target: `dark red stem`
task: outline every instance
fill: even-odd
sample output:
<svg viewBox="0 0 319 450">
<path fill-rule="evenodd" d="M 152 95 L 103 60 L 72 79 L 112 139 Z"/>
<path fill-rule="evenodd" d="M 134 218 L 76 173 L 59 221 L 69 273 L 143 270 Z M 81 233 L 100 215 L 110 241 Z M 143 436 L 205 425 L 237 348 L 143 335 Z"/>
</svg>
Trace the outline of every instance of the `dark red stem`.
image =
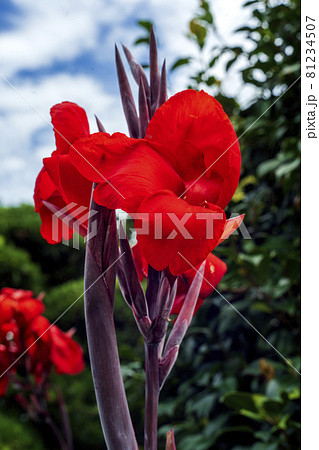
<svg viewBox="0 0 319 450">
<path fill-rule="evenodd" d="M 158 413 L 159 391 L 159 358 L 158 354 L 159 350 L 159 344 L 149 343 L 145 343 L 145 368 L 146 374 L 145 397 L 145 419 L 144 442 L 144 450 L 157 450 L 157 419 Z"/>
</svg>

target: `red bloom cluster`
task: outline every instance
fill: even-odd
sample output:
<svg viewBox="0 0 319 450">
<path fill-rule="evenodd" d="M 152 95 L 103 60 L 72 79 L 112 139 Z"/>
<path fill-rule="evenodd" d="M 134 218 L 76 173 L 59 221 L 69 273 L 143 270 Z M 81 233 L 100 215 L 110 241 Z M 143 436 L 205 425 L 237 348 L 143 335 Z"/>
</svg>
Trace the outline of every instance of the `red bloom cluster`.
<svg viewBox="0 0 319 450">
<path fill-rule="evenodd" d="M 23 366 L 26 371 L 35 376 L 36 382 L 41 382 L 50 372 L 53 366 L 57 373 L 76 374 L 82 371 L 84 367 L 83 354 L 81 347 L 72 338 L 72 330 L 66 334 L 56 326 L 51 324 L 42 314 L 44 310 L 44 306 L 40 298 L 34 299 L 32 291 L 19 290 L 8 288 L 3 288 L 0 293 L 0 395 L 5 394 L 9 381 L 9 374 L 16 372 L 18 368 Z M 9 371 L 4 373 L 9 367 Z"/>
<path fill-rule="evenodd" d="M 189 270 L 191 265 L 197 266 L 206 259 L 213 249 L 239 225 L 242 218 L 229 224 L 225 217 L 224 209 L 234 195 L 239 179 L 241 158 L 236 134 L 227 116 L 218 102 L 207 93 L 186 90 L 170 98 L 156 111 L 147 128 L 145 139 L 132 139 L 120 133 L 110 134 L 101 132 L 90 135 L 85 112 L 75 104 L 65 102 L 52 108 L 51 113 L 55 131 L 57 148 L 50 158 L 44 159 L 44 166 L 37 180 L 34 197 L 36 208 L 42 219 L 42 235 L 52 243 L 51 217 L 53 212 L 45 206 L 47 201 L 59 208 L 69 202 L 88 206 L 92 182 L 98 183 L 93 196 L 97 203 L 112 209 L 120 208 L 131 214 L 147 214 L 149 229 L 148 233 L 141 232 L 141 219 L 136 219 L 137 238 L 146 262 L 158 271 L 168 268 L 173 275 L 179 275 Z M 176 223 L 182 223 L 188 237 L 176 227 Z M 156 228 L 160 219 L 161 239 L 156 234 Z"/>
</svg>

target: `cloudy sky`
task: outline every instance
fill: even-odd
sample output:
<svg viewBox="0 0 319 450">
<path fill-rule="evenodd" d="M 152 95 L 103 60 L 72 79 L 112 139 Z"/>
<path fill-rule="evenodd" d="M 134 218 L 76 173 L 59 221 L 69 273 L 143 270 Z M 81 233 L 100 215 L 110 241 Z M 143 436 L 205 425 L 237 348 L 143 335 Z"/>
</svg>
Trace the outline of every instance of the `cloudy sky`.
<svg viewBox="0 0 319 450">
<path fill-rule="evenodd" d="M 148 19 L 154 22 L 159 44 L 159 60 L 167 59 L 168 67 L 180 56 L 194 54 L 195 48 L 185 36 L 189 21 L 197 8 L 198 0 L 45 0 L 38 1 L 22 0 L 0 0 L 0 172 L 0 204 L 15 205 L 23 202 L 32 203 L 33 189 L 36 176 L 42 166 L 42 158 L 50 155 L 55 148 L 49 113 L 50 106 L 65 100 L 73 101 L 84 107 L 88 115 L 92 133 L 96 131 L 94 113 L 101 119 L 106 129 L 111 133 L 116 131 L 127 132 L 127 128 L 123 117 L 115 72 L 114 55 L 114 43 L 126 43 L 140 62 L 147 61 L 146 48 L 133 46 L 134 40 L 142 34 L 135 22 L 139 19 Z M 241 8 L 242 0 L 213 0 L 213 10 L 219 31 L 228 43 L 234 43 L 239 39 L 231 34 L 234 29 L 248 21 L 247 13 Z M 180 69 L 169 76 L 169 93 L 173 94 L 187 86 L 188 69 Z M 228 85 L 228 89 L 238 89 L 239 83 L 234 74 Z"/>
</svg>

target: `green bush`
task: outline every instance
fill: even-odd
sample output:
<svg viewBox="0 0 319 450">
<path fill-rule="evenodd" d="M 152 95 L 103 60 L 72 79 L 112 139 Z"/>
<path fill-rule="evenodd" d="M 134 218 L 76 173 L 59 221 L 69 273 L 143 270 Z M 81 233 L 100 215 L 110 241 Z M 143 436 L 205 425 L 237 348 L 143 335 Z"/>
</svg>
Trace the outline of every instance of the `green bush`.
<svg viewBox="0 0 319 450">
<path fill-rule="evenodd" d="M 43 239 L 40 233 L 41 220 L 38 214 L 34 212 L 34 207 L 30 205 L 22 205 L 17 207 L 0 207 L 0 235 L 4 236 L 6 242 L 27 251 L 30 256 L 32 261 L 40 265 L 43 273 L 43 285 L 50 287 L 60 284 L 68 280 L 79 278 L 83 273 L 84 254 L 85 250 L 82 238 L 80 241 L 80 249 L 78 250 L 63 244 L 50 245 Z"/>
<path fill-rule="evenodd" d="M 44 450 L 45 448 L 44 444 L 39 434 L 31 424 L 27 422 L 23 422 L 13 415 L 9 414 L 5 414 L 0 412 L 0 433 L 1 439 L 0 446 L 0 450 Z"/>
<path fill-rule="evenodd" d="M 32 262 L 29 254 L 25 249 L 18 248 L 11 244 L 5 245 L 3 236 L 0 236 L 0 288 L 5 287 L 28 289 L 32 290 L 36 293 L 39 293 L 43 286 L 43 275 L 38 264 Z"/>
</svg>

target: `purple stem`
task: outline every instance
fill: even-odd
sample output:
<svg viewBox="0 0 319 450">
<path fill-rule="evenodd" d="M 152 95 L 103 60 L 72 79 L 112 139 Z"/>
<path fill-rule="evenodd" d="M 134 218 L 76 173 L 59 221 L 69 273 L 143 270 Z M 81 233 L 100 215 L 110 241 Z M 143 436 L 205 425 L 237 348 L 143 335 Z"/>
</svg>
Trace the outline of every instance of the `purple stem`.
<svg viewBox="0 0 319 450">
<path fill-rule="evenodd" d="M 145 418 L 144 441 L 144 450 L 157 450 L 157 419 L 158 413 L 159 391 L 159 359 L 158 355 L 159 349 L 159 344 L 145 343 L 145 370 L 146 374 L 145 397 Z"/>
<path fill-rule="evenodd" d="M 55 424 L 50 416 L 48 416 L 46 420 L 46 422 L 50 427 L 54 434 L 59 444 L 61 450 L 71 450 L 73 449 L 73 445 L 72 447 L 69 447 L 67 443 L 64 440 L 61 433 L 58 428 Z"/>
<path fill-rule="evenodd" d="M 85 290 L 84 297 L 86 329 L 92 374 L 101 423 L 108 450 L 137 450 L 138 448 L 127 402 L 121 371 L 116 338 L 113 314 L 116 262 L 119 258 L 118 254 L 116 224 L 115 211 L 111 211 L 96 204 L 92 197 L 91 208 L 98 211 L 97 235 L 88 241 L 86 250 L 85 269 Z M 92 223 L 90 218 L 89 223 L 89 232 L 91 231 Z"/>
<path fill-rule="evenodd" d="M 73 445 L 73 439 L 71 426 L 69 418 L 69 416 L 65 403 L 61 390 L 57 387 L 56 388 L 57 396 L 61 414 L 61 418 L 65 436 L 68 448 L 68 449 L 73 450 L 74 446 Z"/>
<path fill-rule="evenodd" d="M 113 316 L 113 307 L 106 294 L 105 281 L 101 278 L 97 281 L 97 272 L 91 269 L 94 264 L 89 248 L 87 248 L 85 287 L 85 313 L 88 343 L 92 373 L 100 417 L 103 433 L 109 450 L 134 450 L 138 449 L 128 407 L 122 377 L 117 346 Z M 93 282 L 96 283 L 90 288 Z"/>
</svg>

